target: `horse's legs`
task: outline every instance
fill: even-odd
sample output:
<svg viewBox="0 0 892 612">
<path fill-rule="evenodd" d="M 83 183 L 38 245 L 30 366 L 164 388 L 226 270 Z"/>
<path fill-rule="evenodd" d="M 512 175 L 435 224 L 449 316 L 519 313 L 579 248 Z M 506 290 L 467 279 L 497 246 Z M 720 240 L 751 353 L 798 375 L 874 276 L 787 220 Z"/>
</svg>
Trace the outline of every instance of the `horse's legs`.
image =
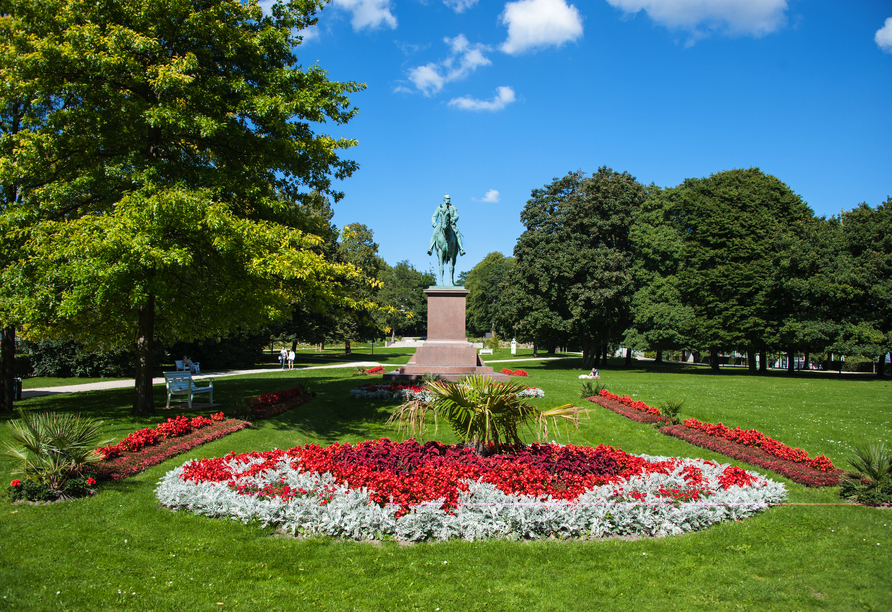
<svg viewBox="0 0 892 612">
<path fill-rule="evenodd" d="M 439 285 L 444 287 L 444 258 L 442 250 L 438 250 L 439 275 Z"/>
</svg>

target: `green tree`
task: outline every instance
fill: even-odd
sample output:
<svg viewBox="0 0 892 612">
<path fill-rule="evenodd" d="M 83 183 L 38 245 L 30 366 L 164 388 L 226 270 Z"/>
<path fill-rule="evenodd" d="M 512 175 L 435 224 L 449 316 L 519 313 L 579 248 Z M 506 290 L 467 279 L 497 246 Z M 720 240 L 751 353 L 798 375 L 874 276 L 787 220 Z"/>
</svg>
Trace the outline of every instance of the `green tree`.
<svg viewBox="0 0 892 612">
<path fill-rule="evenodd" d="M 2 60 L 23 89 L 50 103 L 43 123 L 30 125 L 21 139 L 34 148 L 51 178 L 28 192 L 27 205 L 41 214 L 28 230 L 28 259 L 12 273 L 26 275 L 34 290 L 19 297 L 15 312 L 34 334 L 81 336 L 86 333 L 109 346 L 136 341 L 137 360 L 135 414 L 152 412 L 152 355 L 154 343 L 217 337 L 287 315 L 294 301 L 306 298 L 357 304 L 334 280 L 358 277 L 355 267 L 333 264 L 313 250 L 322 240 L 297 224 L 299 206 L 313 190 L 339 198 L 330 181 L 348 177 L 357 166 L 338 155 L 356 142 L 314 133 L 312 125 L 328 121 L 345 124 L 354 114 L 346 94 L 362 89 L 360 84 L 331 82 L 320 67 L 300 68 L 295 52 L 300 30 L 315 23 L 321 1 L 302 0 L 276 4 L 266 17 L 256 2 L 233 0 L 56 1 L 10 0 L 4 3 L 4 43 L 19 45 Z M 9 31 L 25 32 L 10 43 Z M 22 163 L 5 157 L 0 165 Z"/>
<path fill-rule="evenodd" d="M 700 346 L 709 347 L 714 371 L 718 369 L 717 350 L 742 348 L 748 351 L 750 368 L 754 367 L 756 352 L 765 350 L 778 333 L 779 322 L 776 315 L 780 307 L 770 299 L 774 249 L 786 234 L 802 235 L 813 213 L 792 190 L 775 177 L 762 173 L 757 167 L 720 172 L 703 179 L 687 179 L 682 185 L 665 191 L 669 208 L 668 217 L 682 244 L 681 261 L 678 272 L 678 285 L 683 303 L 694 310 L 694 337 Z"/>
<path fill-rule="evenodd" d="M 532 317 L 549 328 L 553 337 L 560 334 L 582 346 L 584 366 L 590 367 L 609 343 L 620 341 L 630 322 L 630 306 L 634 291 L 633 252 L 629 234 L 633 214 L 646 197 L 645 188 L 627 173 L 619 173 L 602 166 L 593 176 L 587 176 L 580 172 L 572 172 L 541 189 L 534 189 L 520 217 L 526 228 L 515 248 L 515 268 L 520 281 L 518 289 L 531 306 L 519 311 L 515 323 L 519 326 L 536 327 Z"/>
<path fill-rule="evenodd" d="M 436 277 L 432 272 L 422 273 L 416 269 L 405 259 L 392 267 L 386 264 L 380 276 L 382 284 L 377 297 L 380 304 L 392 308 L 389 312 L 382 313 L 384 326 L 390 328 L 393 340 L 399 332 L 407 331 L 419 336 L 426 333 L 427 319 L 427 301 L 423 290 L 436 284 Z"/>
<path fill-rule="evenodd" d="M 342 279 L 354 303 L 332 310 L 333 320 L 334 336 L 344 341 L 346 354 L 351 354 L 351 341 L 373 339 L 379 337 L 382 332 L 376 316 L 376 309 L 371 305 L 377 302 L 381 283 L 378 279 L 387 264 L 378 254 L 378 244 L 374 241 L 373 232 L 363 224 L 353 223 L 345 226 L 341 233 L 337 256 L 338 260 L 361 272 L 362 276 L 355 278 L 346 278 Z"/>
<path fill-rule="evenodd" d="M 488 332 L 498 332 L 505 336 L 510 336 L 508 330 L 496 329 L 502 306 L 502 300 L 514 262 L 514 257 L 506 257 L 498 252 L 490 253 L 468 273 L 464 285 L 470 291 L 467 301 L 467 326 L 469 333 L 475 336 L 483 336 Z"/>
<path fill-rule="evenodd" d="M 851 211 L 843 213 L 840 218 L 845 253 L 852 259 L 853 283 L 858 291 L 858 298 L 851 303 L 853 311 L 857 313 L 857 325 L 850 329 L 847 340 L 849 346 L 847 351 L 840 347 L 839 352 L 858 355 L 879 355 L 877 362 L 877 372 L 880 377 L 884 372 L 885 356 L 892 348 L 892 198 L 888 198 L 874 209 L 864 202 Z"/>
<path fill-rule="evenodd" d="M 656 351 L 658 363 L 662 360 L 662 351 L 670 349 L 683 349 L 690 346 L 690 338 L 693 313 L 692 308 L 682 303 L 678 277 L 682 242 L 669 221 L 669 211 L 663 190 L 651 185 L 648 189 L 648 197 L 636 212 L 630 235 L 634 246 L 635 260 L 634 264 L 636 291 L 632 300 L 632 325 L 626 331 L 624 343 L 627 347 Z"/>
</svg>

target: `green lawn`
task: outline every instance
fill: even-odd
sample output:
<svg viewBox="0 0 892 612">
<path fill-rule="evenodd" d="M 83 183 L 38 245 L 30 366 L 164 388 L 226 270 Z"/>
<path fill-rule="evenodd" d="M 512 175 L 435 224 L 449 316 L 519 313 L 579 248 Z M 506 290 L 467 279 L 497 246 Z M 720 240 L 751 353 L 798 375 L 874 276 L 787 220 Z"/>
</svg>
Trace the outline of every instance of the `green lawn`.
<svg viewBox="0 0 892 612">
<path fill-rule="evenodd" d="M 775 475 L 788 486 L 790 503 L 750 519 L 683 536 L 655 540 L 435 543 L 410 545 L 287 538 L 262 527 L 171 512 L 158 506 L 153 495 L 155 481 L 186 459 L 246 451 L 397 436 L 383 424 L 393 403 L 350 401 L 348 389 L 380 377 L 351 377 L 351 368 L 281 372 L 217 379 L 214 396 L 224 411 L 236 400 L 299 384 L 309 384 L 319 395 L 306 405 L 195 450 L 127 480 L 106 485 L 95 498 L 44 506 L 0 503 L 0 610 L 305 610 L 767 610 L 892 610 L 892 582 L 887 565 L 892 544 L 892 511 L 839 505 L 836 489 L 811 490 Z M 852 444 L 890 439 L 889 381 L 840 376 L 749 376 L 737 369 L 714 376 L 699 368 L 665 367 L 661 369 L 600 370 L 609 390 L 654 404 L 666 399 L 687 399 L 681 416 L 760 430 L 786 444 L 828 456 L 841 467 Z M 631 452 L 725 459 L 593 405 L 588 418 L 569 441 L 579 444 L 611 443 Z M 128 416 L 132 388 L 29 399 L 21 407 L 79 411 L 105 419 L 105 436 L 117 439 L 179 411 L 142 420 Z M 539 406 L 579 403 L 578 359 L 518 363 L 531 376 L 524 381 L 547 392 Z M 375 361 L 404 364 L 411 353 L 375 347 Z M 12 479 L 12 460 L 0 459 L 0 478 Z M 450 443 L 456 439 L 441 426 L 438 438 Z M 163 386 L 157 386 L 155 403 L 163 406 Z"/>
</svg>

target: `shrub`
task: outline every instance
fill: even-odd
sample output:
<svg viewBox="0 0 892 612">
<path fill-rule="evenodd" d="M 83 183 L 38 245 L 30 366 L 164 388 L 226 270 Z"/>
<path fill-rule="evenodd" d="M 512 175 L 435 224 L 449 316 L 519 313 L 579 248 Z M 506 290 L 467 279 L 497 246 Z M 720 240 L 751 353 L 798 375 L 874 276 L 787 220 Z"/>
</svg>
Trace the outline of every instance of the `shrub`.
<svg viewBox="0 0 892 612">
<path fill-rule="evenodd" d="M 78 494 L 82 491 L 76 484 L 68 481 L 78 478 L 89 464 L 99 461 L 102 457 L 94 449 L 98 441 L 101 422 L 68 413 L 20 413 L 21 418 L 7 423 L 11 441 L 6 443 L 3 454 L 21 460 L 23 466 L 15 473 L 22 473 L 28 481 L 36 483 L 23 486 L 24 498 L 33 499 L 27 495 L 36 495 L 35 499 L 56 499 L 70 497 Z"/>
<path fill-rule="evenodd" d="M 607 385 L 601 381 L 587 380 L 583 380 L 583 381 L 580 393 L 580 397 L 588 399 L 587 398 L 598 396 L 602 390 L 607 390 Z"/>
<path fill-rule="evenodd" d="M 863 504 L 892 504 L 892 452 L 881 443 L 855 447 L 853 451 L 853 456 L 848 462 L 857 471 L 853 473 L 846 473 L 841 481 L 841 497 L 854 499 Z"/>
</svg>

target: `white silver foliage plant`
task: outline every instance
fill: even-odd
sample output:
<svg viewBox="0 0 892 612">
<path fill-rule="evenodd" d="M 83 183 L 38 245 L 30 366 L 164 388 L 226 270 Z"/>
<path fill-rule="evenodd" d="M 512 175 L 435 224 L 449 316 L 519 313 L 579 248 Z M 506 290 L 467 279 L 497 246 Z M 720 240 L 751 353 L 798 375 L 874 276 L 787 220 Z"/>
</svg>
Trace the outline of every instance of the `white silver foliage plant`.
<svg viewBox="0 0 892 612">
<path fill-rule="evenodd" d="M 391 537 L 407 541 L 466 539 L 604 538 L 614 536 L 671 536 L 704 529 L 720 522 L 747 518 L 787 499 L 785 486 L 753 472 L 746 472 L 757 479 L 749 486 L 731 485 L 727 490 L 718 485 L 718 478 L 728 466 L 697 459 L 683 459 L 669 474 L 636 475 L 625 481 L 593 488 L 572 501 L 505 493 L 488 483 L 470 481 L 453 513 L 443 511 L 444 499 L 418 504 L 398 518 L 399 505 L 389 503 L 382 506 L 372 501 L 368 491 L 338 484 L 331 475 L 302 472 L 282 459 L 274 468 L 252 476 L 238 477 L 238 486 L 284 485 L 307 493 L 288 500 L 240 493 L 225 482 L 186 482 L 181 478 L 186 464 L 171 471 L 160 480 L 155 495 L 164 506 L 215 518 L 226 518 L 275 526 L 295 535 L 324 535 L 361 540 Z M 659 496 L 660 489 L 687 489 L 683 471 L 687 465 L 699 468 L 713 493 L 696 501 L 678 501 Z M 237 472 L 245 470 L 245 463 L 232 464 Z M 651 462 L 667 458 L 643 456 Z"/>
</svg>

